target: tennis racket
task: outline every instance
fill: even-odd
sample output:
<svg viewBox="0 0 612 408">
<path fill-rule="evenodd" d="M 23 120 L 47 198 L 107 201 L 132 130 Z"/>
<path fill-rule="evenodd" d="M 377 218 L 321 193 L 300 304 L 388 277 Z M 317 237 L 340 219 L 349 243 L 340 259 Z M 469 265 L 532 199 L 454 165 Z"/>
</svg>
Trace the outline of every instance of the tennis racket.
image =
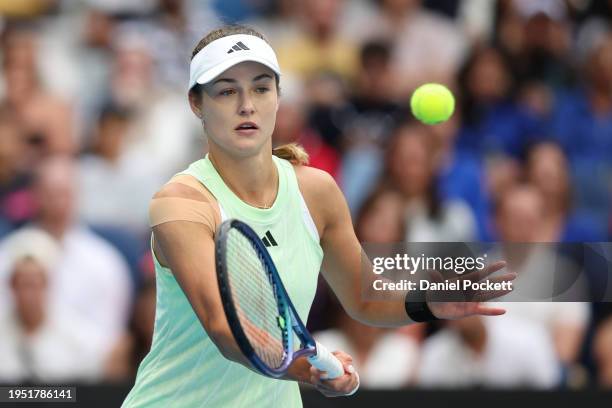
<svg viewBox="0 0 612 408">
<path fill-rule="evenodd" d="M 314 340 L 299 317 L 285 289 L 272 259 L 263 243 L 253 229 L 243 222 L 236 220 L 227 220 L 221 224 L 215 239 L 216 248 L 215 257 L 218 283 L 225 313 L 232 333 L 241 351 L 257 371 L 266 376 L 277 378 L 285 374 L 293 360 L 306 355 L 311 365 L 328 374 L 323 378 L 332 379 L 343 375 L 344 370 L 341 362 L 323 346 Z"/>
</svg>

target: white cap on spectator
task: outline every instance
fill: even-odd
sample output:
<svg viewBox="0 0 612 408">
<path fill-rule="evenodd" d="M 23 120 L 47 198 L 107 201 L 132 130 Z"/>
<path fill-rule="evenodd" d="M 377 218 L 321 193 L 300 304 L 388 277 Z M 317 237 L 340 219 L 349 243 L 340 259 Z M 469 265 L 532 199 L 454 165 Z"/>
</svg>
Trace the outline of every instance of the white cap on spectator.
<svg viewBox="0 0 612 408">
<path fill-rule="evenodd" d="M 565 3 L 561 0 L 514 0 L 514 4 L 516 9 L 523 18 L 528 19 L 540 14 L 542 14 L 553 20 L 559 21 L 566 19 L 567 11 Z"/>
<path fill-rule="evenodd" d="M 59 243 L 49 234 L 41 229 L 33 227 L 25 227 L 13 233 L 6 238 L 5 246 L 7 255 L 9 259 L 9 264 L 11 269 L 20 261 L 29 258 L 33 259 L 44 267 L 48 271 L 52 270 L 59 260 L 61 251 Z"/>
<path fill-rule="evenodd" d="M 280 69 L 275 52 L 267 42 L 257 36 L 242 34 L 237 34 L 220 38 L 207 45 L 196 54 L 192 60 L 190 66 L 190 73 L 189 90 L 196 84 L 205 84 L 211 81 L 228 69 L 237 64 L 247 61 L 252 61 L 260 63 L 272 69 L 277 75 L 281 74 Z"/>
</svg>

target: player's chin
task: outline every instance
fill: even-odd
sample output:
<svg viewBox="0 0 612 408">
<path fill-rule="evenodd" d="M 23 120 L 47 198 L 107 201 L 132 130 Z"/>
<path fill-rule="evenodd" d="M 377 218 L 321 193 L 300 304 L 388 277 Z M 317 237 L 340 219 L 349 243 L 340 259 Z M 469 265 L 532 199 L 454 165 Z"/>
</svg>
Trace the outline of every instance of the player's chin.
<svg viewBox="0 0 612 408">
<path fill-rule="evenodd" d="M 260 134 L 250 137 L 246 137 L 238 135 L 233 135 L 231 143 L 231 148 L 235 153 L 241 157 L 249 157 L 258 154 L 266 143 L 265 137 Z"/>
</svg>

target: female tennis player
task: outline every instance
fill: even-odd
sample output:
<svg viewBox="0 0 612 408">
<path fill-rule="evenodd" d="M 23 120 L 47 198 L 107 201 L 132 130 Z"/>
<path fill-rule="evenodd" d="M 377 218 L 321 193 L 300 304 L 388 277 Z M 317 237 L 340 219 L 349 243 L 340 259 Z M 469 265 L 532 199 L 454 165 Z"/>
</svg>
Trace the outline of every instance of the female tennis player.
<svg viewBox="0 0 612 408">
<path fill-rule="evenodd" d="M 359 380 L 350 356 L 340 351 L 333 352 L 344 365 L 345 375 L 328 381 L 302 357 L 293 363 L 283 381 L 266 377 L 253 371 L 234 340 L 223 310 L 216 278 L 214 236 L 223 219 L 236 218 L 248 223 L 265 242 L 300 318 L 306 321 L 315 293 L 320 270 L 350 316 L 364 323 L 382 326 L 401 326 L 426 318 L 458 318 L 475 314 L 498 315 L 505 311 L 478 303 L 417 303 L 418 307 L 411 311 L 404 302 L 364 302 L 360 295 L 360 273 L 362 265 L 362 251 L 353 229 L 348 207 L 340 190 L 332 178 L 325 172 L 306 166 L 307 156 L 296 144 L 273 149 L 271 139 L 279 103 L 279 81 L 281 74 L 274 51 L 259 32 L 241 26 L 229 26 L 214 31 L 205 36 L 194 49 L 190 68 L 189 101 L 192 111 L 200 118 L 209 146 L 208 154 L 171 179 L 152 199 L 150 216 L 157 285 L 157 305 L 152 348 L 140 365 L 135 384 L 124 403 L 124 407 L 298 407 L 302 406 L 298 382 L 310 383 L 327 396 L 347 395 L 356 389 Z M 487 273 L 500 269 L 503 263 L 488 268 Z"/>
</svg>

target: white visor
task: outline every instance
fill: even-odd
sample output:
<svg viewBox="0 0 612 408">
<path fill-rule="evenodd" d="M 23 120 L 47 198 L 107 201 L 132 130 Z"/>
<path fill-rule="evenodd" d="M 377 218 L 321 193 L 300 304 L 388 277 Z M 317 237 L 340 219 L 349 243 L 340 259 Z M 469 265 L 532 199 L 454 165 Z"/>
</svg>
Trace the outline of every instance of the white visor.
<svg viewBox="0 0 612 408">
<path fill-rule="evenodd" d="M 252 61 L 260 63 L 272 69 L 279 77 L 281 73 L 275 53 L 268 43 L 256 36 L 243 34 L 239 34 L 223 37 L 212 42 L 199 51 L 192 60 L 190 66 L 190 73 L 189 90 L 196 84 L 205 84 L 210 82 L 226 70 L 239 63 L 246 61 Z"/>
</svg>

